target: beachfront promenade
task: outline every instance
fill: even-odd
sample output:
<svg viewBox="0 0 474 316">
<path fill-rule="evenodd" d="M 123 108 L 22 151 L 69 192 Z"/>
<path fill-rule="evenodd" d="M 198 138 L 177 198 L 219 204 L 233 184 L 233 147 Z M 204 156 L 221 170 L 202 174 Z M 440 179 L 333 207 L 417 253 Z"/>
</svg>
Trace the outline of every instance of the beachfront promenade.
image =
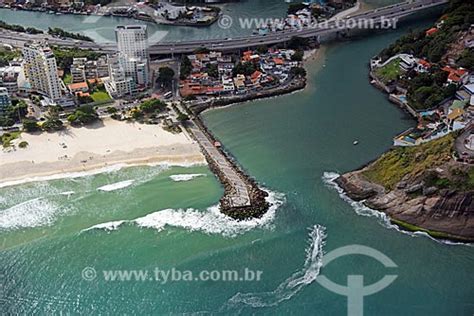
<svg viewBox="0 0 474 316">
<path fill-rule="evenodd" d="M 227 180 L 227 184 L 230 188 L 226 187 L 225 199 L 227 199 L 230 206 L 235 208 L 249 206 L 251 205 L 250 194 L 246 183 L 236 171 L 235 168 L 229 160 L 216 148 L 211 140 L 194 121 L 190 121 L 190 125 L 188 130 L 196 140 L 198 142 L 207 158 L 213 161 L 209 161 L 209 163 L 214 165 L 214 167 L 218 169 L 217 172 Z"/>
</svg>

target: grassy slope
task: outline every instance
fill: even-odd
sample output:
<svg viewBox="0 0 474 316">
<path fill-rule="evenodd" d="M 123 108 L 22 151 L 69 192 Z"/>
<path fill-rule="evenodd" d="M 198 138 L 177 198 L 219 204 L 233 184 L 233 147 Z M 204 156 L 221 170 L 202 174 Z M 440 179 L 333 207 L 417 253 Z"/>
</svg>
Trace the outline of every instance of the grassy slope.
<svg viewBox="0 0 474 316">
<path fill-rule="evenodd" d="M 397 147 L 384 154 L 372 164 L 363 173 L 366 178 L 371 181 L 382 185 L 388 189 L 393 189 L 398 182 L 406 175 L 417 176 L 421 175 L 425 170 L 439 166 L 450 160 L 454 142 L 454 135 L 450 134 L 446 136 L 418 146 L 410 147 Z"/>
<path fill-rule="evenodd" d="M 394 60 L 393 60 L 386 65 L 382 67 L 375 70 L 375 73 L 377 77 L 385 83 L 387 83 L 393 80 L 396 80 L 401 73 L 401 70 L 399 65 L 400 63 L 400 59 L 398 58 Z"/>
</svg>

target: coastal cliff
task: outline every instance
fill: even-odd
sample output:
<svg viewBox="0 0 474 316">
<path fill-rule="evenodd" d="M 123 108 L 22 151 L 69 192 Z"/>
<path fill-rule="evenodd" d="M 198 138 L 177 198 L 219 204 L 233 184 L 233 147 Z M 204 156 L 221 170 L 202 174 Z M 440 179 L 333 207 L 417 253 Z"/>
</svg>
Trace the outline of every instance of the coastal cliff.
<svg viewBox="0 0 474 316">
<path fill-rule="evenodd" d="M 399 148 L 393 149 L 372 163 L 362 169 L 344 174 L 335 180 L 351 199 L 362 202 L 368 207 L 385 213 L 390 217 L 391 221 L 404 229 L 412 231 L 423 231 L 436 238 L 464 241 L 474 241 L 474 172 L 472 167 L 458 163 L 449 159 L 445 155 L 451 148 L 453 137 L 449 136 L 437 141 L 436 148 L 439 150 L 440 146 L 448 146 L 445 151 L 432 151 L 428 148 L 431 144 L 422 145 L 422 148 Z M 386 163 L 393 162 L 395 158 L 401 160 L 400 165 L 396 165 L 392 168 L 385 168 Z"/>
</svg>

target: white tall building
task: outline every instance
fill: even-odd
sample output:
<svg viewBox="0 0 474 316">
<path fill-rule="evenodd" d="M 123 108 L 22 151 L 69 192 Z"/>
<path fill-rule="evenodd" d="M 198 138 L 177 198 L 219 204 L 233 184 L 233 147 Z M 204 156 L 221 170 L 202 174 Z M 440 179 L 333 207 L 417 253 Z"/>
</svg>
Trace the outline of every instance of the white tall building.
<svg viewBox="0 0 474 316">
<path fill-rule="evenodd" d="M 56 60 L 52 51 L 48 46 L 37 43 L 32 44 L 25 44 L 22 51 L 24 62 L 23 64 L 26 77 L 30 84 L 32 90 L 45 95 L 54 101 L 61 98 L 62 92 L 61 82 L 58 75 Z"/>
<path fill-rule="evenodd" d="M 147 29 L 146 25 L 129 25 L 125 26 L 117 26 L 115 30 L 118 50 L 119 59 L 126 76 L 132 77 L 138 87 L 146 87 L 149 83 L 149 57 L 148 48 Z"/>
<path fill-rule="evenodd" d="M 104 84 L 106 89 L 110 96 L 114 98 L 118 98 L 131 95 L 136 91 L 134 79 L 126 74 L 122 65 L 119 57 L 115 56 L 108 56 L 109 72 L 109 77 L 104 79 Z"/>
</svg>

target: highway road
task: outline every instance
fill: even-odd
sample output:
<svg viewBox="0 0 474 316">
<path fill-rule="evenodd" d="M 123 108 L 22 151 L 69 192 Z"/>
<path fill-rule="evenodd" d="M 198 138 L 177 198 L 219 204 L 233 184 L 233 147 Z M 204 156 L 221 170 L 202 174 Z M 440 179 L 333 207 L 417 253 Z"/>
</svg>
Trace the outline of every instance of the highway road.
<svg viewBox="0 0 474 316">
<path fill-rule="evenodd" d="M 170 55 L 182 53 L 189 53 L 200 47 L 223 51 L 227 51 L 241 49 L 263 45 L 282 43 L 289 41 L 292 37 L 299 36 L 297 37 L 315 38 L 322 37 L 353 28 L 346 22 L 350 19 L 353 26 L 363 25 L 366 21 L 371 20 L 377 25 L 384 19 L 398 19 L 417 12 L 444 4 L 449 0 L 412 0 L 352 15 L 340 20 L 336 19 L 329 20 L 324 26 L 312 27 L 308 27 L 301 30 L 289 30 L 272 33 L 265 35 L 256 35 L 222 39 L 209 39 L 189 41 L 176 41 L 168 42 L 164 41 L 159 43 L 151 44 L 149 51 L 151 55 Z M 90 49 L 107 53 L 113 53 L 116 49 L 115 44 L 100 44 L 92 42 L 56 38 L 46 34 L 34 35 L 1 30 L 0 35 L 1 42 L 7 44 L 17 47 L 22 47 L 25 42 L 36 40 L 47 40 L 50 45 L 59 45 L 67 47 L 78 47 L 84 49 Z"/>
<path fill-rule="evenodd" d="M 263 45 L 275 44 L 289 41 L 294 36 L 310 38 L 329 35 L 335 33 L 347 30 L 349 25 L 342 22 L 349 20 L 353 20 L 352 25 L 364 25 L 364 22 L 370 19 L 376 24 L 383 19 L 397 19 L 420 11 L 447 3 L 449 0 L 419 0 L 404 2 L 380 8 L 349 16 L 341 20 L 331 20 L 322 27 L 311 27 L 300 30 L 290 30 L 267 34 L 268 35 L 248 36 L 235 38 L 198 40 L 182 42 L 178 41 L 172 42 L 161 42 L 150 46 L 150 54 L 159 54 L 189 53 L 197 48 L 204 47 L 209 49 L 224 50 L 232 50 Z"/>
</svg>

